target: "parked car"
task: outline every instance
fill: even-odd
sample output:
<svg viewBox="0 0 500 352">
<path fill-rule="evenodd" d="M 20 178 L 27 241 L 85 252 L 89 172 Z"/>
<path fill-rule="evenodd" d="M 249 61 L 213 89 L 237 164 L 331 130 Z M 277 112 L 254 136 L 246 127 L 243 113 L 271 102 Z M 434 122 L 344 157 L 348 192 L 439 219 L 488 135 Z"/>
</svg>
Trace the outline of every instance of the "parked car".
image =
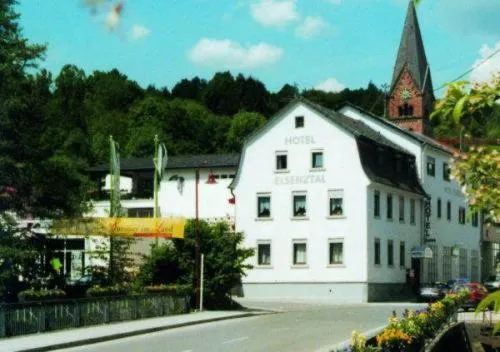
<svg viewBox="0 0 500 352">
<path fill-rule="evenodd" d="M 447 286 L 448 286 L 450 290 L 452 290 L 454 286 L 458 284 L 463 284 L 468 283 L 471 281 L 467 278 L 461 277 L 463 278 L 459 278 L 450 280 L 447 281 Z"/>
<path fill-rule="evenodd" d="M 433 301 L 441 299 L 445 296 L 449 289 L 448 285 L 444 283 L 440 282 L 431 282 L 433 283 L 428 283 L 421 286 L 419 292 L 419 300 L 424 301 Z"/>
<path fill-rule="evenodd" d="M 457 284 L 453 287 L 452 292 L 459 294 L 464 292 L 468 292 L 468 297 L 466 301 L 462 303 L 460 307 L 466 311 L 469 309 L 475 309 L 480 302 L 488 295 L 488 291 L 482 284 L 473 282 L 471 283 Z"/>
<path fill-rule="evenodd" d="M 99 276 L 85 275 L 76 280 L 68 281 L 64 289 L 68 297 L 73 298 L 85 297 L 86 292 L 90 287 L 98 285 L 106 285 L 108 280 L 103 276 Z"/>
<path fill-rule="evenodd" d="M 498 275 L 493 275 L 489 277 L 488 278 L 484 283 L 484 286 L 487 288 L 489 292 L 493 292 L 499 289 L 500 287 L 500 274 L 496 274 Z"/>
</svg>

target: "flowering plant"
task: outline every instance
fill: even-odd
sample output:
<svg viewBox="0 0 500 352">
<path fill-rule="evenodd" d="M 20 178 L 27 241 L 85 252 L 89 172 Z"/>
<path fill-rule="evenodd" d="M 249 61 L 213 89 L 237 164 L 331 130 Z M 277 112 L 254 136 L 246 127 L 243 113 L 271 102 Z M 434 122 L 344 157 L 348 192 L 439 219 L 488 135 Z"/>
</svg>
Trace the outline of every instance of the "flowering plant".
<svg viewBox="0 0 500 352">
<path fill-rule="evenodd" d="M 412 343 L 411 337 L 400 329 L 387 327 L 384 331 L 376 337 L 377 345 L 381 347 L 385 350 L 405 351 L 407 346 Z"/>
</svg>

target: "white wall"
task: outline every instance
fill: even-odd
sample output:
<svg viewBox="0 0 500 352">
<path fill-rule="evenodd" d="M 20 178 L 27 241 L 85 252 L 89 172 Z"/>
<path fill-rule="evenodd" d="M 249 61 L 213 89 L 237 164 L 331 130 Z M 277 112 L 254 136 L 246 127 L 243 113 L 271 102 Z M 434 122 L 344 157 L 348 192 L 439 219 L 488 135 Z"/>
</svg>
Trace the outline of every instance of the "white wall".
<svg viewBox="0 0 500 352">
<path fill-rule="evenodd" d="M 110 204 L 109 200 L 105 200 L 101 201 L 92 201 L 92 208 L 90 212 L 84 216 L 91 217 L 109 217 L 109 208 Z M 154 204 L 153 199 L 125 199 L 120 201 L 123 208 L 153 208 Z"/>
<path fill-rule="evenodd" d="M 162 216 L 181 216 L 187 218 L 194 218 L 196 206 L 196 194 L 195 169 L 184 169 L 182 170 L 167 170 L 161 184 L 159 195 L 159 205 Z M 198 205 L 199 217 L 205 219 L 222 219 L 234 218 L 234 204 L 230 204 L 229 199 L 233 197 L 228 187 L 233 179 L 228 177 L 223 179 L 216 179 L 216 184 L 206 184 L 209 173 L 209 169 L 200 169 L 200 174 L 198 188 Z M 236 168 L 214 168 L 212 171 L 213 175 L 227 176 L 236 174 Z M 174 180 L 168 181 L 174 175 L 184 178 L 183 185 L 181 188 L 179 181 Z"/>
<path fill-rule="evenodd" d="M 420 205 L 421 197 L 415 194 L 410 193 L 379 185 L 371 185 L 368 190 L 368 209 L 367 213 L 368 223 L 368 233 L 367 237 L 368 245 L 368 272 L 369 282 L 387 283 L 388 282 L 398 282 L 403 283 L 406 279 L 406 269 L 411 268 L 411 251 L 413 247 L 420 246 L 421 238 L 421 216 Z M 376 189 L 380 194 L 380 217 L 374 217 L 374 193 Z M 405 206 L 405 218 L 404 222 L 399 222 L 399 197 L 401 194 L 404 198 Z M 392 209 L 393 216 L 392 220 L 387 220 L 387 203 L 386 198 L 388 193 L 392 194 Z M 380 239 L 380 265 L 375 265 L 375 238 Z M 388 240 L 393 240 L 393 261 L 394 265 L 388 266 Z M 410 199 L 415 199 L 415 223 L 410 223 Z M 402 240 L 405 244 L 405 261 L 404 266 L 400 266 L 400 243 Z"/>
<path fill-rule="evenodd" d="M 245 232 L 245 247 L 256 247 L 259 240 L 271 240 L 271 267 L 258 267 L 256 255 L 249 262 L 256 266 L 243 280 L 244 283 L 301 282 L 361 282 L 366 280 L 366 219 L 364 215 L 366 211 L 366 186 L 370 183 L 362 170 L 356 143 L 353 137 L 340 129 L 327 120 L 302 105 L 297 106 L 270 125 L 268 129 L 246 147 L 240 164 L 239 177 L 235 188 L 236 200 L 236 230 Z M 328 189 L 343 189 L 345 217 L 338 219 L 328 218 Z M 292 220 L 292 191 L 307 191 L 308 220 Z M 328 240 L 335 238 L 344 239 L 344 266 L 328 267 Z M 293 267 L 292 262 L 292 244 L 294 239 L 307 239 L 307 267 Z M 271 196 L 271 220 L 257 219 L 257 196 L 258 192 L 269 192 Z M 325 182 L 301 184 L 276 184 L 281 179 L 295 176 L 317 176 Z M 324 171 L 311 171 L 311 152 L 316 149 L 322 149 L 324 154 Z M 275 172 L 276 151 L 288 151 L 288 173 Z M 298 114 L 305 117 L 305 127 L 295 129 L 295 118 Z M 298 137 L 299 144 L 289 144 L 290 137 Z"/>
<path fill-rule="evenodd" d="M 400 132 L 350 106 L 346 106 L 340 110 L 342 114 L 355 119 L 361 120 L 384 136 L 415 155 L 418 172 L 423 188 L 431 197 L 431 207 L 432 213 L 430 219 L 431 237 L 436 239 L 438 254 L 437 259 L 438 279 L 442 280 L 443 269 L 442 252 L 444 246 L 448 247 L 457 246 L 468 250 L 468 270 L 470 278 L 471 262 L 470 264 L 471 250 L 480 250 L 480 226 L 474 228 L 469 220 L 463 225 L 458 223 L 458 206 L 465 206 L 468 211 L 466 198 L 455 181 L 443 181 L 443 161 L 451 165 L 451 155 L 430 146 L 422 146 L 419 142 Z M 436 163 L 435 176 L 427 175 L 427 156 L 435 157 Z M 452 205 L 451 216 L 451 221 L 446 220 L 446 203 L 449 199 Z M 442 199 L 441 219 L 437 218 L 437 198 Z M 455 259 L 455 266 L 459 265 Z"/>
<path fill-rule="evenodd" d="M 189 218 L 194 218 L 196 205 L 195 186 L 195 169 L 183 169 L 181 170 L 167 170 L 160 185 L 159 196 L 160 215 L 164 217 L 175 216 Z M 232 196 L 228 187 L 232 180 L 229 176 L 234 176 L 236 172 L 236 168 L 218 168 L 212 169 L 213 175 L 219 176 L 215 184 L 207 184 L 209 169 L 200 169 L 200 175 L 198 193 L 199 218 L 216 220 L 218 219 L 223 220 L 234 219 L 234 204 L 230 204 L 229 200 Z M 154 202 L 153 197 L 149 199 L 121 199 L 121 206 L 125 208 L 154 208 Z M 85 216 L 100 217 L 105 217 L 109 216 L 109 200 L 103 201 L 94 201 L 92 210 Z M 179 187 L 179 182 L 174 180 L 169 181 L 170 177 L 176 175 L 183 178 L 182 187 Z M 220 178 L 223 174 L 225 178 Z"/>
</svg>

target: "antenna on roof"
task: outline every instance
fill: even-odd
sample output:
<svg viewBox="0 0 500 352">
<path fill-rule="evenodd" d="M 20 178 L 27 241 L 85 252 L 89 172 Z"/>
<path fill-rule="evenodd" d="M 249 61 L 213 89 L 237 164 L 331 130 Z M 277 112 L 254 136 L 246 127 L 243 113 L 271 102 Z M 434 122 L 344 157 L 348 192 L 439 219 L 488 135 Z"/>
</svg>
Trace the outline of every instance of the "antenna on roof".
<svg viewBox="0 0 500 352">
<path fill-rule="evenodd" d="M 384 111 L 383 116 L 386 117 L 387 111 L 386 107 L 387 103 L 387 97 L 388 87 L 389 87 L 387 83 L 385 83 L 381 85 L 382 92 L 377 98 L 371 107 L 369 111 L 371 113 L 374 109 L 378 103 L 381 97 L 384 96 Z"/>
<path fill-rule="evenodd" d="M 299 98 L 300 96 L 299 84 L 296 81 L 295 83 L 294 81 L 293 86 L 295 89 L 294 99 L 295 98 Z"/>
</svg>

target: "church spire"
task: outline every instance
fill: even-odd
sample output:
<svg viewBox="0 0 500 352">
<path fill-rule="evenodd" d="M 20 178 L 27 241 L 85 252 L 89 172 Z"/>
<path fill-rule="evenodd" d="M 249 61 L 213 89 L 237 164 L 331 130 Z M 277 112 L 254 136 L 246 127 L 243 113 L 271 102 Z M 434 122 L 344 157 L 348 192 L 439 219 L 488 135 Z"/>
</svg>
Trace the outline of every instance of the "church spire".
<svg viewBox="0 0 500 352">
<path fill-rule="evenodd" d="M 425 53 L 424 47 L 416 12 L 414 1 L 410 0 L 395 64 L 392 79 L 388 104 L 389 117 L 399 124 L 403 127 L 414 130 L 421 133 L 429 133 L 428 117 L 433 107 L 434 97 L 430 69 Z"/>
<path fill-rule="evenodd" d="M 429 67 L 425 53 L 423 42 L 417 17 L 414 1 L 410 0 L 405 21 L 396 61 L 393 74 L 391 87 L 393 88 L 405 67 L 405 65 L 422 92 L 427 89 L 432 88 L 432 86 Z"/>
</svg>

